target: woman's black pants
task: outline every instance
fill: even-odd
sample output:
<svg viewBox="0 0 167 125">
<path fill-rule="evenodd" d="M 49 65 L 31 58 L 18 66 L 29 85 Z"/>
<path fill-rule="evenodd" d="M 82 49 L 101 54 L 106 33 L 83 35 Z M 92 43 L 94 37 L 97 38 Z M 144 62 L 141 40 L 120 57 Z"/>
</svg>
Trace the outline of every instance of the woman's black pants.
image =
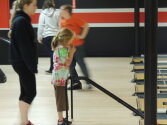
<svg viewBox="0 0 167 125">
<path fill-rule="evenodd" d="M 25 64 L 20 63 L 18 64 L 12 64 L 13 68 L 18 75 L 19 76 L 20 86 L 20 95 L 19 100 L 22 101 L 27 102 L 25 103 L 31 104 L 36 95 L 36 81 L 35 74 L 29 71 Z"/>
</svg>

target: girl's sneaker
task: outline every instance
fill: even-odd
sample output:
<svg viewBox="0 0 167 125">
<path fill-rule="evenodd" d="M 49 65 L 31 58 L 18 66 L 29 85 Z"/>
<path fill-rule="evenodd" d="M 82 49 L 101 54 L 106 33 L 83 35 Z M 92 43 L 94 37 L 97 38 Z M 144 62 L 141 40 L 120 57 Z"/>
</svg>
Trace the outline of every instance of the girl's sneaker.
<svg viewBox="0 0 167 125">
<path fill-rule="evenodd" d="M 58 120 L 58 124 L 56 125 L 67 125 L 64 119 L 62 120 Z"/>
<path fill-rule="evenodd" d="M 72 122 L 71 121 L 67 121 L 67 118 L 63 118 L 64 122 L 66 122 L 66 125 L 68 122 L 68 125 L 72 124 Z"/>
</svg>

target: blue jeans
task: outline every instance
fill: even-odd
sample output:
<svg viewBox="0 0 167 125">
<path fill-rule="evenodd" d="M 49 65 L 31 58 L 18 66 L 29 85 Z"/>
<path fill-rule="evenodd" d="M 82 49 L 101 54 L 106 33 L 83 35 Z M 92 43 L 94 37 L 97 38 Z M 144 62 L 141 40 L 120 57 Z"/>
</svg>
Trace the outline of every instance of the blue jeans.
<svg viewBox="0 0 167 125">
<path fill-rule="evenodd" d="M 53 52 L 51 48 L 51 44 L 53 37 L 54 36 L 47 36 L 49 37 L 45 37 L 43 40 L 44 45 L 46 45 L 49 52 L 50 58 L 50 66 L 49 71 L 52 71 L 53 67 Z"/>
<path fill-rule="evenodd" d="M 76 63 L 78 63 L 79 67 L 80 67 L 82 72 L 84 76 L 89 77 L 89 73 L 88 72 L 87 67 L 84 60 L 85 55 L 84 46 L 82 45 L 83 46 L 78 46 L 76 47 L 76 51 L 73 58 L 72 62 L 70 66 L 70 72 L 71 76 L 76 76 L 77 78 L 78 74 L 75 68 L 76 67 Z M 78 80 L 74 80 L 74 83 L 80 83 L 80 81 Z M 90 84 L 88 82 L 85 83 Z"/>
</svg>

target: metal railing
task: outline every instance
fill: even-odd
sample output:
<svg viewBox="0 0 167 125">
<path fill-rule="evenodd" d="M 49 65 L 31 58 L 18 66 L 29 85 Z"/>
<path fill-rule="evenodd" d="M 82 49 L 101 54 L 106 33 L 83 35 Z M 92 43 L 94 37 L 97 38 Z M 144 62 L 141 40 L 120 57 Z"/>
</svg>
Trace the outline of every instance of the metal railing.
<svg viewBox="0 0 167 125">
<path fill-rule="evenodd" d="M 93 81 L 87 77 L 83 77 L 81 76 L 79 77 L 69 77 L 67 81 L 66 84 L 68 81 L 69 80 L 71 80 L 71 119 L 73 119 L 73 80 L 84 80 L 88 82 L 95 87 L 107 95 L 111 97 L 118 102 L 130 110 L 134 112 L 134 113 L 142 118 L 144 118 L 144 114 L 140 111 L 130 105 L 126 102 L 121 99 L 112 93 L 110 92 L 106 89 L 101 86 Z M 68 105 L 66 102 L 66 116 L 68 122 L 68 108 L 67 110 Z M 68 101 L 67 87 L 67 83 L 66 85 L 66 101 L 67 103 Z"/>
</svg>

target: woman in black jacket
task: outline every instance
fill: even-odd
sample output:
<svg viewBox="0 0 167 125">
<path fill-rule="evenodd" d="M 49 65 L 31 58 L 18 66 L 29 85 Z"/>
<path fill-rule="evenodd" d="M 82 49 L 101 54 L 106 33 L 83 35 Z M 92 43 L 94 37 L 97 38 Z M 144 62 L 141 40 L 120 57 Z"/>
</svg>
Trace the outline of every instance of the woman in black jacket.
<svg viewBox="0 0 167 125">
<path fill-rule="evenodd" d="M 38 61 L 37 54 L 37 45 L 35 41 L 35 36 L 33 28 L 31 24 L 30 14 L 31 15 L 35 14 L 35 11 L 37 7 L 36 5 L 37 1 L 35 0 L 16 0 L 13 4 L 13 12 L 11 18 L 11 31 L 10 35 L 11 41 L 10 56 L 12 66 L 16 73 L 18 74 L 20 82 L 20 88 L 21 92 L 19 100 L 19 104 L 21 120 L 21 125 L 33 125 L 28 119 L 28 112 L 31 104 L 33 100 L 36 95 L 36 82 L 35 73 L 37 73 L 37 65 Z"/>
</svg>

